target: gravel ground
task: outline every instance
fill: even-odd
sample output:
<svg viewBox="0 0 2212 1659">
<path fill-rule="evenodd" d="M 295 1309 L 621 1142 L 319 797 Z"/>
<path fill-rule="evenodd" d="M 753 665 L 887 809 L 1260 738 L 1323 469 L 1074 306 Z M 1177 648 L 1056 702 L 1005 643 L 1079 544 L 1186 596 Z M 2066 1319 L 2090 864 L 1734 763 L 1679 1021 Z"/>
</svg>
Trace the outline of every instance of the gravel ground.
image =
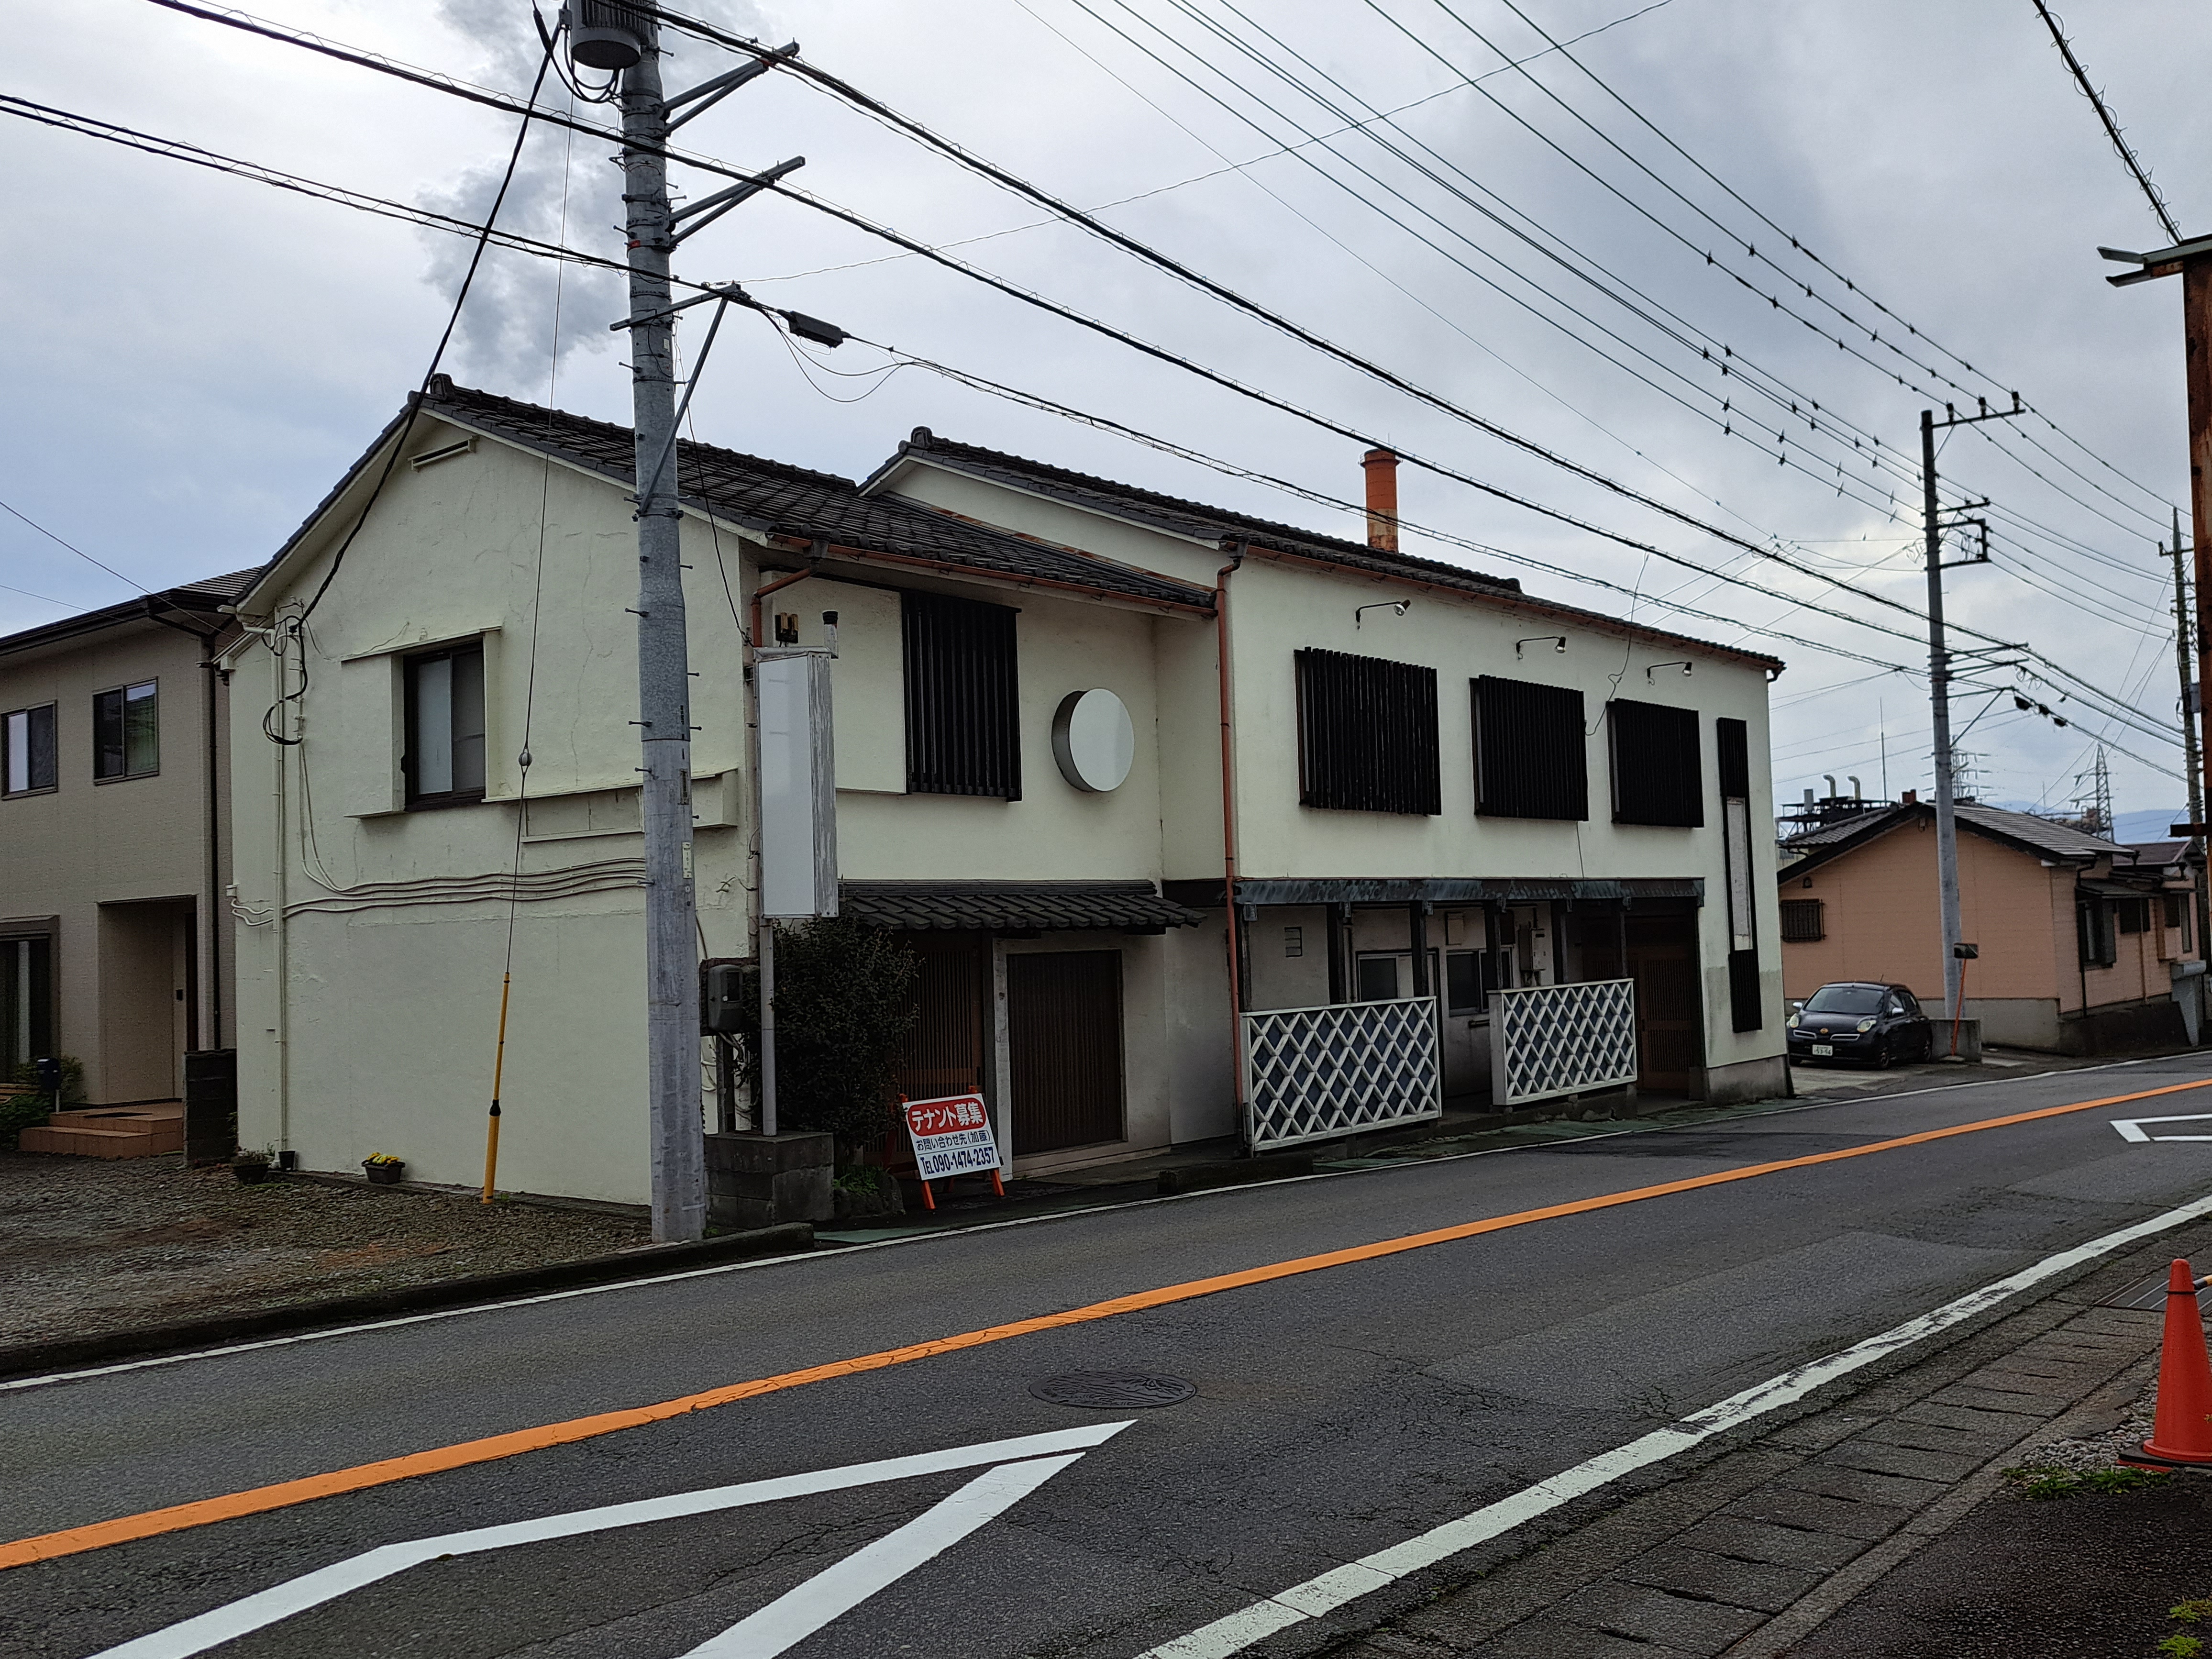
<svg viewBox="0 0 2212 1659">
<path fill-rule="evenodd" d="M 646 1224 L 620 1217 L 477 1202 L 448 1195 L 335 1188 L 291 1181 L 242 1186 L 227 1167 L 187 1170 L 180 1155 L 114 1161 L 32 1154 L 0 1154 L 0 1344 L 83 1336 L 210 1315 L 233 1313 L 593 1256 L 647 1242 Z"/>
</svg>

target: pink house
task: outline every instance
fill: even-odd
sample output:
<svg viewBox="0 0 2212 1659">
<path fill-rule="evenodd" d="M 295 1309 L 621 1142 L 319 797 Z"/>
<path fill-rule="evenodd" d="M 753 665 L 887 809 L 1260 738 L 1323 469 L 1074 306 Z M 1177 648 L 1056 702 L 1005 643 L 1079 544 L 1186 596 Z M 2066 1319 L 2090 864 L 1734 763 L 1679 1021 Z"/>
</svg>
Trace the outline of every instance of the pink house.
<svg viewBox="0 0 2212 1659">
<path fill-rule="evenodd" d="M 2202 959 L 2193 934 L 2194 872 L 2179 841 L 2127 846 L 2024 813 L 1963 802 L 1957 809 L 1962 935 L 1979 950 L 1966 967 L 1964 1015 L 1980 1018 L 1985 1042 L 2079 1054 L 2187 1042 L 2176 983 L 2193 995 L 2198 981 L 2180 969 Z M 1787 842 L 1778 874 L 1784 994 L 1800 1000 L 1832 980 L 1870 980 L 1904 983 L 1934 1012 L 1944 1005 L 1944 981 L 1933 804 L 1878 805 Z"/>
</svg>

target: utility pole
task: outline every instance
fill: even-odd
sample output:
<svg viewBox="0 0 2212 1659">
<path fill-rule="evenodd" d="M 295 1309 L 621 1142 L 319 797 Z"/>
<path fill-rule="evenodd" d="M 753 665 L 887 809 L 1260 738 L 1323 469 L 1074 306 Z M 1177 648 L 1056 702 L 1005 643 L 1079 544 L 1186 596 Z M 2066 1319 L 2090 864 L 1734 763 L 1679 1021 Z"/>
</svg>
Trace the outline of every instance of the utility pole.
<svg viewBox="0 0 2212 1659">
<path fill-rule="evenodd" d="M 2212 757 L 2212 742 L 2200 740 L 2199 722 L 2212 719 L 2212 238 L 2197 238 L 2145 254 L 2100 246 L 2100 257 L 2140 268 L 2107 279 L 2116 288 L 2180 275 L 2184 327 L 2188 447 L 2191 479 L 2197 668 L 2194 709 L 2185 696 L 2181 718 L 2187 740 L 2191 794 L 2189 835 L 2196 875 L 2198 951 L 2212 961 L 2212 937 L 2208 937 L 2208 873 L 2202 862 L 2209 838 L 2203 811 Z M 2174 554 L 2179 580 L 2180 536 L 2177 513 Z M 2201 735 L 2212 738 L 2212 726 L 2204 726 Z M 2169 234 L 2177 234 L 2161 210 Z"/>
<path fill-rule="evenodd" d="M 1960 1017 L 1963 975 L 1962 931 L 1957 862 L 1955 780 L 1956 758 L 1952 744 L 1949 712 L 1950 653 L 1945 629 L 1942 571 L 1951 567 L 1942 560 L 1942 537 L 1947 526 L 1939 501 L 1935 435 L 1937 430 L 2016 416 L 2021 409 L 2016 393 L 2013 410 L 1991 411 L 1982 400 L 1977 415 L 1960 416 L 1949 404 L 1941 422 L 1928 410 L 1921 416 L 1926 576 L 1929 632 L 1929 684 L 1935 771 L 1939 898 L 1944 959 L 1946 1018 L 1954 1021 Z M 1986 562 L 1986 550 L 1978 558 L 1954 562 L 1957 565 Z M 1989 505 L 1984 501 L 1965 504 L 1959 511 Z"/>
<path fill-rule="evenodd" d="M 647 12 L 629 13 L 643 49 L 622 74 L 619 99 L 623 118 L 634 421 L 639 557 L 637 647 L 646 875 L 646 967 L 653 1237 L 657 1241 L 693 1241 L 704 1234 L 706 1210 L 693 861 L 687 623 L 680 563 L 680 520 L 674 471 L 659 465 L 675 434 L 674 325 L 669 280 L 673 239 L 665 155 L 668 131 L 655 21 Z"/>
<path fill-rule="evenodd" d="M 681 412 L 675 399 L 674 314 L 710 299 L 752 304 L 737 289 L 723 287 L 672 306 L 672 253 L 682 241 L 804 163 L 799 157 L 672 211 L 668 191 L 666 146 L 671 132 L 799 51 L 795 44 L 757 57 L 671 99 L 662 85 L 659 21 L 651 9 L 611 0 L 576 0 L 560 13 L 573 63 L 618 76 L 629 277 L 628 331 L 633 380 L 634 461 L 639 561 L 637 642 L 642 825 L 645 847 L 647 1090 L 653 1238 L 659 1242 L 697 1240 L 705 1231 L 707 1208 L 691 781 L 687 623 L 680 557 L 681 512 L 673 455 Z M 799 319 L 820 337 L 842 334 L 811 319 Z"/>
<path fill-rule="evenodd" d="M 2208 929 L 2212 929 L 2212 899 L 2203 868 L 2205 843 L 2203 784 L 2198 726 L 2201 696 L 2199 687 L 2192 678 L 2190 659 L 2192 636 L 2178 508 L 2174 514 L 2171 552 L 2173 567 L 2177 665 L 2187 781 L 2189 843 L 2185 860 L 2195 875 L 2195 939 L 2199 951 L 2212 955 L 2212 942 L 2208 942 Z"/>
</svg>

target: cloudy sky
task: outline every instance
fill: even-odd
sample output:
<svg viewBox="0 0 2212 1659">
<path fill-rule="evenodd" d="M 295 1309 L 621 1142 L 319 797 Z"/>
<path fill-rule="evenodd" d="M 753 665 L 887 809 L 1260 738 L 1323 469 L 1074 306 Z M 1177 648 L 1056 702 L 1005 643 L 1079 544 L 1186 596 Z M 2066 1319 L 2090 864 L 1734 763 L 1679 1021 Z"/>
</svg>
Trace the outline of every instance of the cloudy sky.
<svg viewBox="0 0 2212 1659">
<path fill-rule="evenodd" d="M 1073 228 L 801 82 L 768 76 L 685 129 L 696 152 L 750 167 L 804 155 L 794 184 L 1001 276 L 1449 469 L 1662 550 L 1658 558 L 1411 466 L 1401 483 L 1414 550 L 1520 576 L 1533 591 L 1784 656 L 1773 723 L 1778 798 L 1856 774 L 1869 795 L 1929 785 L 1927 714 L 1915 620 L 1871 595 L 1920 605 L 1917 422 L 1922 408 L 2019 392 L 2037 413 L 1951 434 L 1940 459 L 1948 496 L 1990 499 L 1991 562 L 1948 577 L 1954 621 L 2039 653 L 1962 705 L 1984 799 L 2063 807 L 2103 736 L 2119 811 L 2161 817 L 2182 802 L 2174 712 L 2170 578 L 2154 545 L 2187 489 L 2178 283 L 2110 289 L 2094 247 L 2165 242 L 2027 0 L 1816 6 L 1742 0 L 973 0 L 956 9 L 854 0 L 806 5 L 694 0 L 694 13 L 780 44 L 1265 307 L 1578 465 L 1783 555 L 1753 555 L 1382 385 Z M 13 210 L 0 256 L 0 500 L 115 573 L 0 515 L 0 631 L 266 558 L 422 377 L 468 253 L 457 239 L 21 120 L 0 123 Z M 15 4 L 8 94 L 373 195 L 467 216 L 487 206 L 514 135 L 510 117 L 135 0 Z M 1011 300 L 793 202 L 763 198 L 704 231 L 678 262 L 901 350 L 1003 381 L 1337 498 L 1358 495 L 1359 447 Z M 845 475 L 865 475 L 913 425 L 1356 536 L 1353 516 L 964 387 L 860 343 L 802 361 L 763 319 L 732 317 L 694 403 L 702 438 Z M 481 276 L 446 366 L 462 382 L 623 420 L 628 379 L 606 326 L 622 304 L 608 276 L 503 253 Z M 2069 13 L 2075 42 L 2189 232 L 2206 224 L 2211 113 L 2191 92 L 2212 51 L 2212 18 L 2174 0 Z M 501 89 L 526 90 L 539 55 L 528 9 L 515 0 L 256 0 L 272 21 Z M 501 223 L 616 255 L 618 187 L 605 143 L 541 128 L 528 139 Z M 668 72 L 686 85 L 730 61 L 690 45 Z M 2083 684 L 2142 712 L 2115 720 Z M 2015 687 L 2069 723 L 2015 709 Z"/>
</svg>

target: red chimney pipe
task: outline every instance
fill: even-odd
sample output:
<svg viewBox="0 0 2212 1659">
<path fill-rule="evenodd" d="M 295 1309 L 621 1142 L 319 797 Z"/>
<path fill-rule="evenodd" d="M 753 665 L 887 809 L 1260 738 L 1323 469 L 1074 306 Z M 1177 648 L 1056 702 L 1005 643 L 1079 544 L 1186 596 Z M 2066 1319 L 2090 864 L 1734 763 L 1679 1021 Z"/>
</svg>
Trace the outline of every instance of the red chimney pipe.
<svg viewBox="0 0 2212 1659">
<path fill-rule="evenodd" d="M 1368 545 L 1378 550 L 1395 552 L 1399 550 L 1396 471 L 1399 457 L 1388 448 L 1374 448 L 1366 453 L 1362 464 L 1364 471 Z"/>
</svg>

